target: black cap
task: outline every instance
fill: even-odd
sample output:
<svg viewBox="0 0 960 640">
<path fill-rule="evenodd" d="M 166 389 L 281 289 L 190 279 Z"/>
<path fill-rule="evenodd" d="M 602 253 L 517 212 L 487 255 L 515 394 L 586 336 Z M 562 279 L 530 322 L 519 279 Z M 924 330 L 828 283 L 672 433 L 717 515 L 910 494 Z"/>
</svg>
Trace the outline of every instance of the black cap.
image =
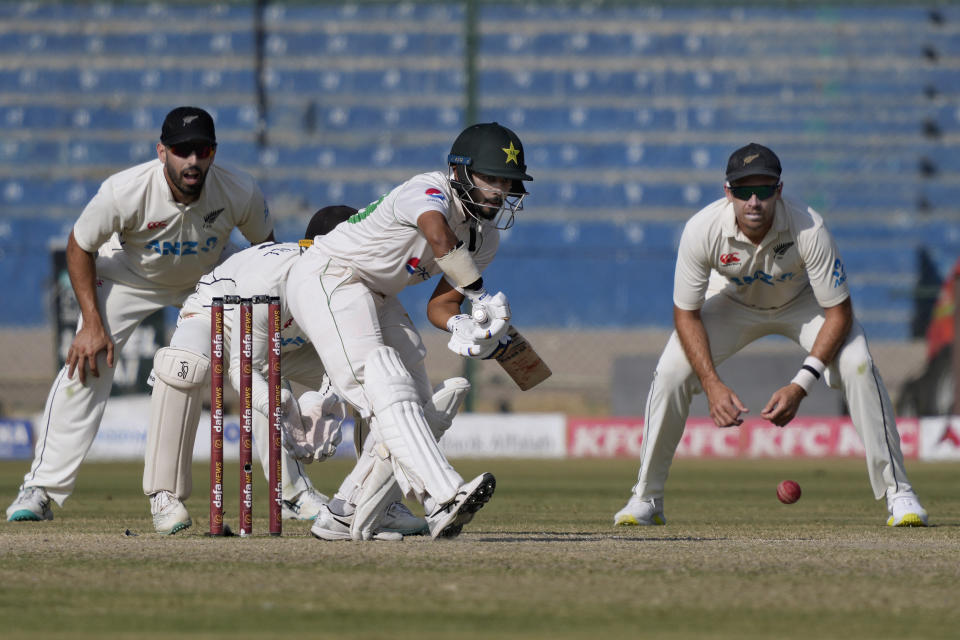
<svg viewBox="0 0 960 640">
<path fill-rule="evenodd" d="M 325 235 L 337 225 L 358 212 L 358 209 L 343 205 L 336 205 L 322 208 L 315 213 L 308 224 L 305 234 L 305 239 L 312 239 L 318 235 Z"/>
<path fill-rule="evenodd" d="M 756 143 L 751 143 L 733 152 L 728 161 L 726 172 L 726 180 L 729 184 L 744 177 L 757 175 L 770 176 L 779 179 L 782 171 L 780 161 L 774 152 L 768 148 Z"/>
<path fill-rule="evenodd" d="M 168 113 L 163 123 L 160 141 L 164 145 L 169 146 L 181 143 L 195 141 L 216 144 L 215 129 L 213 120 L 209 113 L 197 107 L 181 106 Z"/>
</svg>

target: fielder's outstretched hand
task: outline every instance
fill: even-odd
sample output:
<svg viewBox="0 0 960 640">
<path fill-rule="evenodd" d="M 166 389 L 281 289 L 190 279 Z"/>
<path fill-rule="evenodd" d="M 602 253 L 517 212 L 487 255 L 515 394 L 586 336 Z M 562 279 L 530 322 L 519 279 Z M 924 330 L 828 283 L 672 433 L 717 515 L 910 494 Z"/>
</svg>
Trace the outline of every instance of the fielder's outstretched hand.
<svg viewBox="0 0 960 640">
<path fill-rule="evenodd" d="M 777 390 L 762 410 L 761 417 L 778 426 L 782 427 L 789 423 L 797 414 L 800 404 L 806 394 L 800 385 L 792 383 Z"/>
</svg>

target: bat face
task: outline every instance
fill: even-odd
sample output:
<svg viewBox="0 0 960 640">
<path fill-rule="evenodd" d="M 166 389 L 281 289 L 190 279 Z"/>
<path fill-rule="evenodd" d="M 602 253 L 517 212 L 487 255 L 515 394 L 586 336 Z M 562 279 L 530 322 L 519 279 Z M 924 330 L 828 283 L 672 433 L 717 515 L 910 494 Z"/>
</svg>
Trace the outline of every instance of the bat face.
<svg viewBox="0 0 960 640">
<path fill-rule="evenodd" d="M 508 375 L 513 379 L 521 390 L 525 391 L 531 389 L 551 376 L 552 372 L 546 363 L 540 358 L 531 345 L 512 325 L 506 333 L 512 340 L 505 352 L 496 358 L 497 361 Z"/>
</svg>

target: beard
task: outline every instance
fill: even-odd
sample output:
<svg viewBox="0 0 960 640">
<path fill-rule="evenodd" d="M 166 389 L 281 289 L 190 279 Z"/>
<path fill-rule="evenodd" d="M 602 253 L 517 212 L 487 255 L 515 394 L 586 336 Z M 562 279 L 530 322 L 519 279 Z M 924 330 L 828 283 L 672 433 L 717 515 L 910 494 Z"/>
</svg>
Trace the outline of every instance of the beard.
<svg viewBox="0 0 960 640">
<path fill-rule="evenodd" d="M 206 172 L 196 167 L 189 167 L 181 171 L 173 180 L 176 188 L 186 195 L 197 196 L 202 192 L 206 176 Z M 184 177 L 187 172 L 191 172 L 195 175 L 199 171 L 199 175 L 191 182 Z"/>
</svg>

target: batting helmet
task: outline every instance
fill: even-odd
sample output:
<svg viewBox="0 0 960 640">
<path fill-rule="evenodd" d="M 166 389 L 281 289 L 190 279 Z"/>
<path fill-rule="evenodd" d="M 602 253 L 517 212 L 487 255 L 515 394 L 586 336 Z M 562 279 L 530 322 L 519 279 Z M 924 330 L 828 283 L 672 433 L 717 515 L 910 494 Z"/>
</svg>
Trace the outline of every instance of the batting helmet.
<svg viewBox="0 0 960 640">
<path fill-rule="evenodd" d="M 492 222 L 497 228 L 506 229 L 513 225 L 515 211 L 522 210 L 522 201 L 527 193 L 522 181 L 533 181 L 532 177 L 527 174 L 523 146 L 518 136 L 511 130 L 495 122 L 472 125 L 461 132 L 452 145 L 448 160 L 451 170 L 451 183 L 469 213 L 476 218 Z M 472 177 L 477 173 L 488 176 L 512 179 L 512 185 L 509 193 L 504 194 L 503 202 L 499 209 L 494 210 L 491 206 L 475 202 L 470 192 L 477 186 Z M 500 220 L 505 213 L 509 215 L 505 221 Z"/>
</svg>

